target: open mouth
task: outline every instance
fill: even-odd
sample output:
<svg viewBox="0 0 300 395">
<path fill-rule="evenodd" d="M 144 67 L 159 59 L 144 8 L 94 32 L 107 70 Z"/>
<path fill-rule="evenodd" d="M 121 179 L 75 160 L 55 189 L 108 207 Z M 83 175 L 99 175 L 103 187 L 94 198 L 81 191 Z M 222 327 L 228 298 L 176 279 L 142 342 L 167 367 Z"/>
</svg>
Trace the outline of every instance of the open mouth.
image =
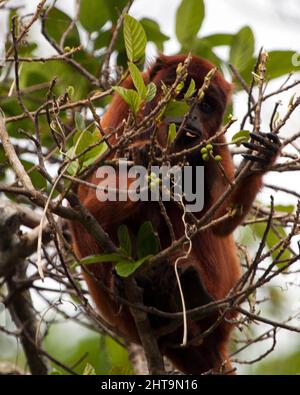
<svg viewBox="0 0 300 395">
<path fill-rule="evenodd" d="M 197 131 L 197 133 L 193 131 L 187 130 L 187 129 L 184 131 L 186 136 L 193 139 L 201 137 L 200 136 L 200 135 Z"/>
<path fill-rule="evenodd" d="M 184 135 L 189 138 L 194 139 L 203 137 L 202 136 L 202 132 L 198 129 L 192 126 L 192 125 L 186 124 L 182 129 L 180 133 L 180 135 Z M 177 128 L 180 129 L 181 124 L 180 123 L 176 123 Z"/>
</svg>

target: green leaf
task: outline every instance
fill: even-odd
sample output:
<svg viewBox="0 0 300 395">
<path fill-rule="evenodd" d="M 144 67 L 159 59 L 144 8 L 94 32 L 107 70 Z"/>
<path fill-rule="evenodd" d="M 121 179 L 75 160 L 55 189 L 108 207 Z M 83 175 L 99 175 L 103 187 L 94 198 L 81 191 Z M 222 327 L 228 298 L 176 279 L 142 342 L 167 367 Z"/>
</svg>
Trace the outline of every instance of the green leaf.
<svg viewBox="0 0 300 395">
<path fill-rule="evenodd" d="M 267 78 L 274 79 L 282 76 L 291 72 L 299 72 L 299 66 L 292 64 L 292 58 L 295 53 L 294 51 L 281 51 L 272 51 L 268 52 L 269 58 L 268 58 L 266 74 Z"/>
<path fill-rule="evenodd" d="M 149 255 L 154 255 L 158 253 L 159 249 L 158 245 L 158 241 L 153 229 L 152 224 L 150 221 L 145 221 L 141 226 L 138 232 L 137 241 L 137 254 L 140 259 Z"/>
<path fill-rule="evenodd" d="M 294 51 L 285 51 L 276 50 L 268 52 L 269 57 L 268 58 L 266 74 L 266 79 L 271 79 L 269 80 L 275 79 L 290 73 L 291 72 L 295 72 L 299 71 L 299 66 L 292 64 L 292 58 L 295 53 Z M 241 74 L 244 80 L 249 84 L 252 79 L 252 72 L 258 58 L 253 57 L 251 61 L 246 68 Z"/>
<path fill-rule="evenodd" d="M 168 144 L 171 145 L 175 139 L 176 135 L 176 127 L 175 123 L 171 123 L 169 126 L 168 135 Z"/>
<path fill-rule="evenodd" d="M 225 33 L 227 34 L 214 34 L 207 36 L 202 37 L 202 39 L 206 41 L 211 47 L 224 46 L 231 46 L 234 35 L 233 34 L 229 34 Z"/>
<path fill-rule="evenodd" d="M 79 262 L 82 264 L 87 265 L 97 263 L 113 262 L 117 262 L 125 258 L 121 255 L 117 253 L 111 253 L 109 254 L 102 254 L 92 255 L 84 258 Z"/>
<path fill-rule="evenodd" d="M 122 97 L 122 98 L 130 107 L 135 114 L 138 112 L 141 102 L 141 100 L 138 94 L 135 90 L 131 89 L 127 89 L 122 87 L 116 86 L 112 88 Z"/>
<path fill-rule="evenodd" d="M 96 50 L 100 49 L 104 47 L 108 47 L 109 44 L 112 38 L 112 33 L 110 29 L 109 30 L 103 31 L 101 31 L 96 39 L 95 38 L 94 45 L 94 49 Z"/>
<path fill-rule="evenodd" d="M 99 143 L 103 137 L 101 135 L 96 129 L 93 133 L 88 130 L 80 130 L 74 135 L 73 140 L 73 146 L 76 151 L 71 151 L 71 148 L 67 153 L 67 157 L 72 158 L 78 156 L 84 152 L 86 152 L 78 158 L 78 163 L 80 166 L 80 168 L 85 168 L 90 165 L 106 151 L 108 147 L 105 142 Z M 78 123 L 78 127 L 82 128 L 81 120 L 79 116 L 77 120 Z M 92 146 L 94 148 L 88 148 Z M 77 163 L 74 160 L 73 163 Z"/>
<path fill-rule="evenodd" d="M 50 375 L 63 375 L 63 373 L 57 370 L 53 369 L 52 371 L 51 369 Z"/>
<path fill-rule="evenodd" d="M 250 132 L 247 130 L 241 130 L 233 136 L 231 142 L 233 144 L 237 144 L 235 145 L 240 146 L 241 143 L 247 141 L 249 141 L 250 137 Z"/>
<path fill-rule="evenodd" d="M 186 52 L 191 50 L 193 54 L 204 58 L 211 62 L 216 66 L 220 68 L 221 68 L 223 62 L 214 52 L 210 43 L 205 39 L 199 38 L 197 38 L 185 48 L 182 50 Z"/>
<path fill-rule="evenodd" d="M 90 144 L 90 132 L 86 131 L 88 130 L 83 130 L 80 128 L 78 128 L 78 130 L 75 134 L 73 138 L 73 145 L 75 150 L 74 153 L 74 157 L 77 156 L 83 152 Z M 83 160 L 83 157 L 80 158 L 81 164 Z M 79 119 L 79 125 L 77 126 L 80 126 L 80 121 Z"/>
<path fill-rule="evenodd" d="M 46 29 L 49 35 L 58 43 L 64 33 L 70 25 L 72 21 L 70 17 L 66 14 L 58 9 L 54 7 L 48 14 L 45 24 Z M 80 40 L 78 30 L 75 25 L 68 34 L 65 42 L 65 46 L 75 47 L 80 45 Z"/>
<path fill-rule="evenodd" d="M 84 369 L 83 374 L 84 375 L 96 375 L 96 373 L 95 369 L 91 364 L 87 363 Z"/>
<path fill-rule="evenodd" d="M 29 176 L 35 188 L 36 188 L 39 190 L 45 189 L 47 186 L 47 182 L 45 178 L 40 174 L 38 170 L 34 169 L 36 170 L 30 172 Z M 35 164 L 26 160 L 21 159 L 21 162 L 25 169 L 27 171 L 33 167 L 34 165 Z"/>
<path fill-rule="evenodd" d="M 125 261 L 119 262 L 115 267 L 116 271 L 119 276 L 124 278 L 128 277 L 132 274 L 144 263 L 152 256 L 146 256 L 142 258 L 135 262 Z"/>
<path fill-rule="evenodd" d="M 202 24 L 204 18 L 205 12 L 204 0 L 182 0 L 176 14 L 176 35 L 178 39 L 181 44 L 187 44 L 195 38 Z"/>
<path fill-rule="evenodd" d="M 135 63 L 142 60 L 145 55 L 145 50 L 147 42 L 147 38 L 144 30 L 141 24 L 134 18 L 126 13 L 124 20 L 124 27 L 123 29 L 125 45 L 127 56 L 129 61 Z"/>
<path fill-rule="evenodd" d="M 88 256 L 81 259 L 80 262 L 75 262 L 70 266 L 73 268 L 81 264 L 82 265 L 88 265 L 102 263 L 115 263 L 124 260 L 124 256 L 118 253 L 112 253 L 108 254 L 97 254 Z"/>
<path fill-rule="evenodd" d="M 169 37 L 161 32 L 159 24 L 155 21 L 151 19 L 147 18 L 143 18 L 140 22 L 142 25 L 145 31 L 148 41 L 152 42 L 155 44 L 159 51 L 163 51 L 164 47 L 164 45 L 163 45 L 165 41 L 169 40 Z"/>
<path fill-rule="evenodd" d="M 230 63 L 240 72 L 247 68 L 247 66 L 251 63 L 254 51 L 255 42 L 253 33 L 250 27 L 246 26 L 241 29 L 233 38 L 231 47 L 230 52 Z"/>
<path fill-rule="evenodd" d="M 119 226 L 118 231 L 118 237 L 120 248 L 127 253 L 128 256 L 130 257 L 132 253 L 132 245 L 128 229 L 129 228 L 125 225 L 123 224 Z"/>
<path fill-rule="evenodd" d="M 21 45 L 18 50 L 19 56 L 29 57 L 33 55 L 34 51 L 38 48 L 38 45 L 35 43 L 29 43 L 25 41 L 26 42 L 21 43 Z"/>
<path fill-rule="evenodd" d="M 75 176 L 80 168 L 79 161 L 77 158 L 76 160 L 72 160 L 69 164 L 67 168 L 67 172 L 72 176 Z M 76 156 L 75 152 L 75 148 L 73 145 L 66 153 L 67 158 L 70 159 L 74 158 Z"/>
<path fill-rule="evenodd" d="M 84 159 L 82 165 L 82 169 L 84 169 L 91 165 L 92 164 L 106 151 L 107 147 L 108 146 L 104 143 L 102 143 L 98 146 L 88 151 L 83 157 Z"/>
<path fill-rule="evenodd" d="M 175 90 L 176 94 L 179 94 L 181 92 L 185 85 L 183 81 L 182 81 L 176 86 Z"/>
<path fill-rule="evenodd" d="M 107 9 L 109 13 L 109 17 L 112 22 L 116 22 L 123 9 L 124 9 L 128 2 L 128 0 L 105 0 L 105 4 Z"/>
<path fill-rule="evenodd" d="M 277 235 L 272 228 L 269 231 L 266 240 L 266 246 L 270 249 L 274 247 L 280 240 L 287 237 L 287 234 L 284 228 L 279 226 L 276 226 L 276 232 L 279 234 Z M 251 226 L 251 227 L 254 232 L 258 237 L 260 239 L 262 238 L 266 227 L 266 223 L 257 223 L 252 225 Z M 286 260 L 290 259 L 291 255 L 290 251 L 286 248 L 283 253 L 280 257 L 279 260 Z M 274 250 L 272 254 L 272 257 L 274 260 L 281 249 L 281 247 L 280 247 L 275 250 Z M 283 265 L 279 262 L 277 265 L 279 268 Z"/>
<path fill-rule="evenodd" d="M 86 128 L 85 121 L 83 117 L 80 112 L 75 112 L 75 124 L 78 131 L 82 131 Z"/>
<path fill-rule="evenodd" d="M 156 95 L 157 91 L 157 88 L 154 82 L 151 82 L 151 83 L 147 85 L 146 90 L 145 101 L 147 102 L 151 102 L 149 101 L 153 100 Z"/>
<path fill-rule="evenodd" d="M 185 99 L 188 99 L 193 96 L 193 95 L 195 91 L 196 85 L 194 79 L 191 79 L 190 84 L 184 96 Z"/>
<path fill-rule="evenodd" d="M 76 125 L 77 131 L 74 135 L 72 140 L 74 148 L 76 148 L 76 152 L 74 152 L 74 155 L 78 154 L 81 152 L 84 147 L 81 147 L 81 139 L 84 139 L 84 130 L 80 128 L 80 117 L 78 117 L 79 124 L 78 122 L 79 129 Z M 76 120 L 75 123 L 76 124 Z"/>
<path fill-rule="evenodd" d="M 84 159 L 82 165 L 83 168 L 86 168 L 92 164 L 106 151 L 108 147 L 106 143 L 104 142 L 91 149 L 83 156 Z"/>
<path fill-rule="evenodd" d="M 73 86 L 71 85 L 67 87 L 66 91 L 69 97 L 72 98 L 74 96 L 75 90 Z"/>
<path fill-rule="evenodd" d="M 31 62 L 23 63 L 22 73 L 20 74 L 21 81 L 20 81 L 22 88 L 40 83 L 48 82 L 59 75 L 59 83 L 56 84 L 54 88 L 54 94 L 57 96 L 64 95 L 67 87 L 71 85 L 74 86 L 74 96 L 72 97 L 73 101 L 84 98 L 92 88 L 89 81 L 70 65 L 60 61 L 55 61 L 51 62 L 48 62 L 41 64 L 37 62 Z M 99 62 L 90 54 L 83 50 L 72 57 L 89 70 L 92 74 L 96 74 L 96 72 L 99 68 Z M 41 99 L 45 98 L 47 90 L 37 91 L 38 96 L 43 95 Z M 35 101 L 29 109 L 33 108 L 33 104 L 36 104 L 37 98 L 35 94 Z M 29 100 L 32 95 L 27 95 L 26 99 Z"/>
<path fill-rule="evenodd" d="M 289 213 L 287 214 L 292 214 L 294 212 L 295 208 L 295 206 L 293 205 L 277 205 L 274 207 L 275 211 L 280 212 Z"/>
<path fill-rule="evenodd" d="M 147 92 L 143 77 L 137 66 L 133 63 L 132 62 L 128 62 L 128 67 L 135 87 L 138 93 L 140 98 L 143 99 L 145 98 Z"/>
<path fill-rule="evenodd" d="M 79 21 L 86 30 L 90 33 L 95 31 L 99 31 L 102 26 L 109 20 L 110 15 L 108 10 L 106 6 L 106 0 L 81 0 L 80 5 Z"/>
<path fill-rule="evenodd" d="M 166 108 L 164 112 L 164 116 L 167 117 L 177 117 L 184 116 L 189 110 L 189 105 L 185 102 L 181 101 L 171 100 L 166 106 Z"/>
<path fill-rule="evenodd" d="M 118 51 L 117 60 L 117 64 L 125 69 L 127 66 L 128 59 L 125 48 L 124 50 L 120 50 Z"/>
</svg>

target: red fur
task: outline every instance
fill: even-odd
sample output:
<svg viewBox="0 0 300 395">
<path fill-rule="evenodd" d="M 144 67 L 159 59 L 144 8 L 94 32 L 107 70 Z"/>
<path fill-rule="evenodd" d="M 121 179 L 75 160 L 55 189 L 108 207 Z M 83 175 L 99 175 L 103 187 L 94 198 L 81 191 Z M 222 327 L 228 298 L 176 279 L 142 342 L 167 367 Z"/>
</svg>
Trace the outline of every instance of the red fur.
<svg viewBox="0 0 300 395">
<path fill-rule="evenodd" d="M 223 215 L 229 206 L 238 206 L 243 208 L 239 214 L 229 219 L 222 225 L 198 234 L 193 240 L 193 246 L 190 258 L 179 263 L 182 272 L 189 267 L 194 267 L 195 274 L 187 285 L 187 305 L 193 307 L 206 302 L 202 298 L 196 276 L 214 300 L 224 298 L 239 279 L 240 271 L 236 248 L 231 234 L 248 212 L 261 185 L 261 174 L 248 177 L 230 197 L 217 212 L 216 217 Z M 109 234 L 113 241 L 117 242 L 116 234 L 119 225 L 125 223 L 134 234 L 143 222 L 150 219 L 159 236 L 162 248 L 166 248 L 170 243 L 167 227 L 156 203 L 146 202 L 100 202 L 96 197 L 94 189 L 79 185 L 78 194 L 81 201 L 91 212 Z M 223 361 L 228 359 L 227 348 L 232 327 L 229 323 L 223 322 L 214 332 L 205 338 L 203 342 L 183 349 L 168 347 L 170 342 L 181 343 L 182 328 L 160 339 L 159 343 L 164 354 L 168 356 L 179 369 L 186 373 L 202 373 L 210 369 L 219 372 Z M 101 315 L 125 337 L 131 341 L 139 341 L 132 317 L 127 307 L 117 302 L 112 295 L 116 290 L 115 278 L 112 273 L 112 266 L 105 264 L 89 266 L 94 276 L 83 273 L 90 292 Z M 175 311 L 174 300 L 178 292 L 173 268 L 175 259 L 182 252 L 177 252 L 158 267 L 152 279 L 153 290 L 145 289 L 145 303 L 162 310 Z M 221 126 L 223 115 L 231 94 L 231 85 L 224 80 L 218 71 L 209 88 L 217 98 L 216 111 L 212 116 L 203 116 L 204 131 L 207 136 L 213 135 Z M 161 56 L 157 61 L 144 75 L 146 82 L 153 81 L 158 85 L 158 101 L 160 93 L 160 80 L 168 84 L 175 80 L 177 64 L 184 61 L 185 56 Z M 212 160 L 206 165 L 205 174 L 206 199 L 204 210 L 200 213 L 199 218 L 207 211 L 225 190 L 228 184 L 215 164 Z M 80 224 L 72 222 L 71 227 L 75 250 L 80 258 L 100 252 L 94 240 Z M 128 114 L 128 108 L 119 95 L 115 95 L 110 106 L 103 119 L 102 126 L 108 132 L 115 129 Z M 205 60 L 193 57 L 188 70 L 188 75 L 194 79 L 198 88 L 202 85 L 205 76 L 213 66 Z M 179 208 L 171 203 L 167 207 L 168 214 L 174 227 L 176 238 L 183 235 L 182 213 Z M 217 319 L 216 315 L 197 322 L 189 320 L 189 340 L 209 327 Z M 234 175 L 233 163 L 227 145 L 216 149 L 223 159 L 222 164 L 228 177 L 233 179 Z M 169 323 L 151 316 L 153 327 L 158 328 Z M 94 173 L 87 181 L 98 184 Z M 130 87 L 132 83 L 129 78 L 124 85 Z M 114 135 L 111 140 L 112 145 L 119 137 Z M 230 370 L 230 364 L 227 360 L 224 367 Z M 166 127 L 162 128 L 159 133 L 166 133 Z M 100 281 L 109 291 L 105 290 L 99 283 Z M 224 142 L 223 136 L 217 142 Z"/>
</svg>

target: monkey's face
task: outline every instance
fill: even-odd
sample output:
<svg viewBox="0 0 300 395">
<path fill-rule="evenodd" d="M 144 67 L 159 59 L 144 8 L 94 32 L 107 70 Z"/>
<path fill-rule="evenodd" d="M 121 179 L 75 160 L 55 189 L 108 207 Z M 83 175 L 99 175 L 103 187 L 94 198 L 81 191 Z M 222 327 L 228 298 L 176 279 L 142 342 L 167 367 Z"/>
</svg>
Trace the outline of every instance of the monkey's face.
<svg viewBox="0 0 300 395">
<path fill-rule="evenodd" d="M 207 140 L 214 132 L 218 130 L 222 122 L 223 111 L 221 113 L 216 102 L 207 94 L 203 100 L 199 102 L 191 100 L 189 110 L 186 115 L 177 117 L 164 117 L 163 123 L 167 131 L 172 123 L 176 125 L 176 135 L 174 143 L 174 147 L 175 151 L 187 149 L 200 144 L 202 140 Z"/>
<path fill-rule="evenodd" d="M 231 85 L 227 83 L 219 72 L 216 72 L 214 78 L 210 81 L 210 85 L 201 101 L 191 98 L 189 100 L 190 109 L 185 116 L 164 117 L 159 127 L 158 138 L 160 143 L 165 147 L 167 143 L 170 124 L 175 124 L 177 131 L 173 146 L 176 153 L 200 144 L 202 140 L 207 140 L 217 132 L 222 124 L 224 114 L 231 92 Z M 174 57 L 161 56 L 157 61 L 150 71 L 150 79 L 158 86 L 158 94 L 153 104 L 157 104 L 162 94 L 162 85 L 171 86 L 174 82 L 176 78 L 176 71 L 178 64 L 184 62 L 186 56 L 178 56 L 174 61 Z M 194 95 L 196 96 L 204 81 L 204 78 L 213 67 L 210 63 L 197 57 L 193 57 L 187 71 L 188 75 L 184 87 L 177 96 L 176 100 L 184 100 L 184 95 L 189 86 L 192 78 L 195 83 L 195 91 Z"/>
<path fill-rule="evenodd" d="M 158 136 L 160 143 L 165 147 L 168 142 L 169 131 L 171 123 L 176 125 L 176 135 L 171 148 L 171 152 L 184 153 L 176 157 L 180 162 L 184 156 L 189 163 L 199 162 L 200 154 L 196 147 L 200 147 L 201 141 L 206 141 L 216 133 L 221 127 L 226 104 L 223 99 L 217 88 L 212 85 L 205 94 L 203 99 L 200 101 L 195 98 L 189 99 L 189 111 L 183 116 L 164 117 L 160 126 Z M 180 100 L 184 100 L 184 96 L 185 90 L 175 99 Z M 198 79 L 199 88 L 196 89 L 196 93 L 201 86 Z M 194 150 L 189 150 L 194 147 Z"/>
</svg>

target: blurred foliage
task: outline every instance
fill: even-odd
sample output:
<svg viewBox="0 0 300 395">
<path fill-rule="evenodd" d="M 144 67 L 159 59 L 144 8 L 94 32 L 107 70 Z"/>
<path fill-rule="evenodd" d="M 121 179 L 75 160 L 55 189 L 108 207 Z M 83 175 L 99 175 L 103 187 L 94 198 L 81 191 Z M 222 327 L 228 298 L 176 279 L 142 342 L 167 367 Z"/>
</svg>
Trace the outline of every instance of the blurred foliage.
<svg viewBox="0 0 300 395">
<path fill-rule="evenodd" d="M 281 248 L 274 249 L 274 251 L 272 250 L 280 240 L 287 237 L 287 234 L 285 230 L 282 226 L 277 226 L 270 229 L 266 237 L 266 245 L 270 251 L 271 249 L 272 251 L 271 257 L 275 260 L 281 250 Z M 265 232 L 267 225 L 264 223 L 255 223 L 257 224 L 250 225 L 250 227 L 254 233 L 254 234 L 259 241 L 261 240 Z M 291 255 L 290 251 L 286 248 L 281 254 L 279 260 L 286 260 L 290 259 Z M 281 263 L 278 263 L 279 268 L 280 267 Z"/>
<path fill-rule="evenodd" d="M 253 374 L 280 375 L 289 375 L 300 374 L 300 358 L 299 343 L 293 352 L 283 355 L 276 357 L 271 357 L 267 360 L 263 361 L 258 364 L 253 369 Z"/>
<path fill-rule="evenodd" d="M 73 323 L 65 323 L 61 324 L 55 324 L 51 326 L 44 343 L 45 349 L 48 352 L 55 358 L 67 366 L 72 367 L 78 374 L 83 374 L 87 364 L 91 365 L 95 370 L 95 374 L 109 374 L 113 373 L 128 374 L 132 373 L 132 368 L 128 358 L 127 352 L 125 348 L 121 346 L 111 338 L 107 336 L 102 336 L 92 331 L 83 328 Z M 53 364 L 54 373 L 66 374 L 63 369 Z"/>
<path fill-rule="evenodd" d="M 288 248 L 281 250 L 281 248 L 275 248 L 277 243 L 281 240 L 287 237 L 287 233 L 284 227 L 278 225 L 271 222 L 270 227 L 266 235 L 265 234 L 267 228 L 267 224 L 259 222 L 257 223 L 251 224 L 244 228 L 241 234 L 239 239 L 241 244 L 248 245 L 248 246 L 255 243 L 259 243 L 265 235 L 266 239 L 265 245 L 268 250 L 272 250 L 271 256 L 273 260 L 278 259 L 277 266 L 280 267 L 284 265 L 284 261 L 291 259 L 291 254 Z M 294 212 L 296 208 L 295 206 L 290 204 L 291 205 L 277 205 L 274 207 L 274 211 L 283 213 L 290 214 Z"/>
<path fill-rule="evenodd" d="M 49 330 L 43 344 L 45 351 L 51 354 L 54 358 L 70 368 L 78 374 L 84 374 L 86 367 L 90 365 L 94 369 L 96 374 L 133 374 L 131 363 L 128 359 L 128 354 L 125 348 L 108 336 L 100 335 L 95 332 L 82 327 L 69 321 L 64 323 L 50 325 Z M 21 345 L 12 337 L 0 334 L 0 360 L 6 361 L 17 365 L 22 369 L 26 370 L 26 364 Z M 68 374 L 62 367 L 58 366 L 54 363 L 51 363 L 52 369 L 52 374 Z M 13 325 L 11 322 L 6 326 L 13 330 Z"/>
</svg>

